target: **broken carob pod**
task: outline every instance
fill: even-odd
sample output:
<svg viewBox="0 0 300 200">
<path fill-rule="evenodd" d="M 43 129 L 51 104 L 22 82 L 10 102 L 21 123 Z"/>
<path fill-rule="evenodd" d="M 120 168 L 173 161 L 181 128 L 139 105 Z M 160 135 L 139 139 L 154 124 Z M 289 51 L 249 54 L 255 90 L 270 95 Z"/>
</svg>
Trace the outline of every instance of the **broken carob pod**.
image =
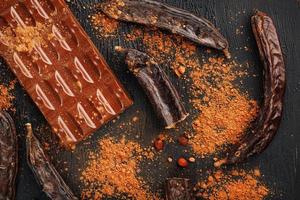
<svg viewBox="0 0 300 200">
<path fill-rule="evenodd" d="M 252 27 L 259 51 L 260 57 L 264 65 L 264 101 L 260 111 L 258 119 L 255 122 L 252 130 L 242 138 L 238 146 L 231 152 L 227 158 L 216 162 L 214 166 L 219 166 L 223 164 L 229 164 L 241 162 L 253 155 L 261 153 L 270 143 L 278 130 L 281 121 L 283 106 L 283 101 L 286 83 L 285 71 L 285 67 L 282 53 L 279 40 L 277 34 L 276 29 L 271 18 L 264 13 L 259 11 L 258 10 L 251 20 Z"/>
<path fill-rule="evenodd" d="M 28 164 L 32 171 L 38 183 L 42 186 L 43 190 L 48 197 L 53 200 L 76 200 L 78 199 L 73 193 L 56 170 L 47 157 L 44 152 L 39 141 L 33 134 L 32 128 L 31 124 L 26 124 L 27 134 L 26 142 L 27 154 L 27 158 Z"/>
<path fill-rule="evenodd" d="M 8 113 L 4 111 L 0 111 L 0 200 L 11 200 L 15 199 L 15 189 L 16 187 L 15 182 L 18 170 L 18 147 L 16 131 L 14 123 L 11 117 Z"/>
<path fill-rule="evenodd" d="M 176 124 L 184 120 L 188 115 L 185 108 L 182 103 L 177 91 L 170 81 L 166 74 L 161 68 L 154 60 L 153 58 L 144 53 L 134 49 L 124 49 L 121 47 L 115 47 L 116 51 L 122 52 L 126 52 L 126 62 L 128 66 L 130 71 L 135 75 L 138 81 L 144 90 L 150 101 L 155 111 L 158 116 L 163 122 L 166 129 L 174 128 Z"/>
<path fill-rule="evenodd" d="M 194 200 L 195 198 L 193 196 L 192 190 L 190 185 L 190 181 L 189 179 L 179 178 L 168 178 L 166 182 L 166 186 L 165 190 L 166 196 L 166 200 Z"/>
<path fill-rule="evenodd" d="M 112 18 L 118 20 L 131 22 L 156 27 L 167 30 L 171 32 L 182 36 L 198 44 L 221 50 L 223 51 L 226 57 L 230 58 L 230 54 L 228 50 L 229 47 L 228 42 L 220 32 L 216 28 L 211 22 L 206 19 L 202 17 L 198 17 L 192 14 L 187 11 L 164 4 L 163 3 L 150 0 L 107 0 L 102 3 L 100 7 L 101 11 Z"/>
</svg>

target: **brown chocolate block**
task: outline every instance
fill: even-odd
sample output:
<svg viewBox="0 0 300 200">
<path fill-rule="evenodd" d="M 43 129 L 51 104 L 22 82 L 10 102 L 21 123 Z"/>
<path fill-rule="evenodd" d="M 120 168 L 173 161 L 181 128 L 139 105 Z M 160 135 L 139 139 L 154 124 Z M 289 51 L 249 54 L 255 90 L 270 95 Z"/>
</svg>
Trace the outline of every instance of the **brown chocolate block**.
<svg viewBox="0 0 300 200">
<path fill-rule="evenodd" d="M 84 139 L 102 125 L 118 115 L 133 103 L 126 93 L 123 87 L 108 66 L 104 59 L 75 18 L 63 0 L 33 0 L 15 1 L 17 0 L 4 3 L 0 3 L 0 18 L 0 52 L 16 75 L 20 82 L 43 113 L 45 117 L 59 137 L 64 146 L 71 147 L 80 141 Z"/>
</svg>

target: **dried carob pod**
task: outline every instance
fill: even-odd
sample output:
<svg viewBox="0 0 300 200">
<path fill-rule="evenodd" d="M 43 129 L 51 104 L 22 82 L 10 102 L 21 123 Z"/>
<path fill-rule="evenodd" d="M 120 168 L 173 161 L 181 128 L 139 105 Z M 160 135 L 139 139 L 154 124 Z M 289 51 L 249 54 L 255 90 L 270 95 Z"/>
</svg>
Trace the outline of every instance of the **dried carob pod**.
<svg viewBox="0 0 300 200">
<path fill-rule="evenodd" d="M 64 181 L 55 168 L 50 162 L 48 158 L 45 154 L 38 139 L 33 135 L 32 127 L 31 124 L 26 124 L 27 134 L 26 142 L 27 154 L 28 165 L 29 165 L 38 183 L 42 186 L 43 190 L 48 197 L 53 200 L 76 200 L 78 199 Z"/>
<path fill-rule="evenodd" d="M 165 192 L 166 194 L 166 200 L 193 200 L 195 199 L 193 195 L 192 190 L 189 179 L 181 178 L 168 178 L 166 182 Z"/>
<path fill-rule="evenodd" d="M 0 200 L 11 200 L 15 199 L 15 183 L 16 177 L 18 170 L 18 147 L 16 131 L 14 123 L 11 117 L 8 113 L 4 111 L 0 111 Z"/>
<path fill-rule="evenodd" d="M 223 164 L 229 164 L 241 162 L 253 155 L 261 153 L 270 143 L 278 130 L 281 121 L 283 106 L 283 102 L 286 82 L 284 61 L 276 29 L 271 18 L 264 13 L 259 11 L 258 10 L 251 20 L 252 27 L 259 51 L 260 57 L 264 65 L 264 101 L 257 119 L 252 127 L 253 129 L 241 139 L 240 143 L 232 151 L 227 158 L 216 162 L 214 166 L 219 166 Z"/>
<path fill-rule="evenodd" d="M 112 18 L 118 20 L 136 23 L 160 28 L 182 36 L 198 44 L 221 50 L 225 53 L 225 56 L 229 58 L 230 56 L 228 49 L 229 47 L 228 42 L 220 32 L 216 28 L 211 22 L 206 19 L 202 17 L 198 17 L 188 12 L 188 11 L 177 8 L 158 2 L 150 0 L 106 0 L 100 7 L 101 11 Z"/>
<path fill-rule="evenodd" d="M 126 62 L 130 70 L 135 76 L 144 90 L 148 97 L 157 115 L 162 121 L 164 124 L 166 129 L 174 128 L 176 124 L 184 120 L 188 115 L 185 108 L 182 103 L 177 91 L 165 73 L 161 68 L 154 60 L 153 58 L 144 53 L 134 49 L 124 49 L 121 47 L 115 47 L 116 51 L 123 52 L 126 54 Z"/>
</svg>

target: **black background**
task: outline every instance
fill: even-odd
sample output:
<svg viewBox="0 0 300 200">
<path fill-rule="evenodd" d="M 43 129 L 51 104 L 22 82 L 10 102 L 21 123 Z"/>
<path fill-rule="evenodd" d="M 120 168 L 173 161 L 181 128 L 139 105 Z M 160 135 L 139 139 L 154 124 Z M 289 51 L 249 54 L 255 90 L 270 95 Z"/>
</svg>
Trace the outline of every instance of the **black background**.
<svg viewBox="0 0 300 200">
<path fill-rule="evenodd" d="M 262 97 L 262 66 L 258 59 L 258 55 L 250 25 L 250 18 L 255 8 L 266 12 L 272 17 L 277 28 L 285 58 L 287 77 L 287 86 L 283 119 L 281 126 L 275 139 L 264 153 L 250 160 L 246 163 L 238 166 L 238 168 L 252 169 L 256 166 L 260 168 L 263 175 L 262 180 L 272 189 L 272 194 L 269 199 L 295 200 L 300 198 L 300 161 L 299 157 L 300 145 L 300 25 L 300 3 L 294 0 L 165 0 L 168 4 L 185 9 L 200 16 L 204 16 L 213 22 L 221 31 L 229 41 L 232 54 L 239 62 L 249 61 L 253 63 L 250 73 L 259 75 L 255 77 L 249 77 L 245 79 L 245 83 L 241 88 L 248 91 L 252 97 L 260 101 Z M 86 164 L 88 152 L 96 148 L 98 139 L 107 133 L 117 137 L 125 130 L 118 128 L 120 124 L 124 124 L 128 133 L 128 137 L 135 139 L 137 135 L 141 136 L 139 140 L 144 146 L 151 145 L 151 140 L 161 131 L 161 127 L 152 110 L 147 99 L 138 85 L 136 80 L 127 71 L 123 59 L 114 52 L 113 47 L 119 45 L 143 49 L 140 43 L 134 42 L 125 42 L 121 36 L 110 39 L 102 39 L 97 37 L 88 21 L 88 15 L 93 12 L 84 7 L 97 1 L 88 0 L 72 1 L 69 4 L 72 10 L 109 64 L 126 88 L 136 103 L 129 109 L 115 122 L 111 122 L 99 130 L 84 142 L 79 145 L 74 152 L 69 152 L 59 147 L 56 136 L 51 135 L 49 127 L 41 113 L 18 83 L 15 91 L 16 99 L 15 103 L 16 111 L 14 115 L 19 136 L 20 171 L 17 180 L 17 199 L 21 200 L 38 199 L 47 199 L 35 181 L 26 163 L 25 150 L 24 125 L 27 121 L 32 123 L 40 140 L 52 144 L 48 152 L 55 166 L 72 189 L 79 197 L 81 186 L 79 179 L 80 171 Z M 199 171 L 212 168 L 212 159 L 197 159 L 197 163 L 186 170 L 178 169 L 175 164 L 167 164 L 165 160 L 169 156 L 176 158 L 181 155 L 190 155 L 174 144 L 170 144 L 165 152 L 154 163 L 143 163 L 142 174 L 155 192 L 163 189 L 163 180 L 167 177 L 177 176 L 182 177 L 189 177 L 194 182 L 204 177 Z M 0 83 L 6 83 L 15 78 L 2 60 L 0 71 Z M 185 94 L 186 83 L 182 80 L 178 80 L 167 67 L 163 65 L 181 94 Z M 133 26 L 123 23 L 119 31 L 119 35 L 130 31 Z M 134 115 L 141 119 L 134 125 L 127 125 Z M 235 35 L 236 28 L 244 26 L 242 35 Z M 240 50 L 245 46 L 251 47 L 249 51 Z M 176 137 L 181 132 L 169 132 Z M 184 97 L 186 105 L 189 98 Z M 188 110 L 193 113 L 192 108 Z M 191 122 L 191 117 L 187 122 Z"/>
</svg>

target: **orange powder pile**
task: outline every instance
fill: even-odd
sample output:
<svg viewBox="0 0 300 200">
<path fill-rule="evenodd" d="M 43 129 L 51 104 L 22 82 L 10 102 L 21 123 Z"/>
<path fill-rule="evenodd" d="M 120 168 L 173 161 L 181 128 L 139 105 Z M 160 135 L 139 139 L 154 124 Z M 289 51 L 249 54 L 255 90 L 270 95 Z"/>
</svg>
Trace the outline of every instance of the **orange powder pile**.
<svg viewBox="0 0 300 200">
<path fill-rule="evenodd" d="M 101 37 L 110 37 L 116 35 L 116 32 L 117 34 L 119 24 L 118 21 L 108 17 L 102 13 L 96 13 L 90 17 L 90 22 L 91 20 L 92 25 L 97 32 L 97 34 Z"/>
<path fill-rule="evenodd" d="M 0 85 L 0 110 L 7 110 L 11 108 L 13 103 L 14 98 L 15 98 L 11 93 L 11 92 L 14 88 L 15 84 L 15 81 L 12 81 L 8 86 L 2 85 Z"/>
<path fill-rule="evenodd" d="M 235 170 L 231 171 L 229 174 L 225 174 L 221 171 L 218 171 L 208 177 L 206 181 L 199 182 L 196 187 L 200 192 L 196 195 L 206 200 L 262 200 L 269 195 L 270 192 L 266 185 L 265 185 L 259 180 L 261 175 L 260 176 L 260 172 L 257 168 L 256 170 L 248 172 L 244 170 L 239 171 Z"/>
<path fill-rule="evenodd" d="M 194 43 L 187 41 L 179 36 L 165 34 L 157 30 L 146 30 L 144 33 L 141 29 L 136 29 L 131 33 L 126 35 L 127 41 L 140 40 L 144 44 L 146 53 L 154 57 L 157 62 L 164 65 L 169 65 L 179 77 L 186 73 L 185 80 L 188 76 L 192 84 L 189 91 L 190 101 L 193 105 L 195 109 L 199 110 L 199 115 L 195 117 L 192 128 L 195 136 L 191 138 L 190 143 L 195 153 L 203 157 L 220 151 L 223 147 L 237 142 L 245 132 L 252 121 L 256 118 L 258 111 L 258 106 L 256 101 L 249 99 L 248 95 L 242 92 L 233 82 L 242 77 L 246 76 L 247 72 L 241 70 L 241 66 L 231 60 L 226 60 L 223 58 L 218 58 L 212 57 L 208 59 L 200 60 L 196 52 L 196 47 Z M 211 53 L 208 49 L 206 53 Z"/>
<path fill-rule="evenodd" d="M 232 144 L 238 142 L 249 126 L 250 123 L 256 118 L 258 111 L 258 106 L 256 102 L 250 99 L 237 88 L 232 82 L 239 77 L 244 75 L 244 72 L 239 72 L 236 68 L 236 62 L 225 62 L 223 58 L 209 58 L 207 63 L 192 71 L 190 75 L 193 81 L 192 93 L 194 94 L 195 99 L 192 100 L 194 107 L 200 110 L 200 113 L 194 121 L 193 126 L 195 134 L 190 143 L 196 153 L 202 156 L 216 152 L 225 145 Z M 203 98 L 199 98 L 199 96 L 203 96 Z"/>
<path fill-rule="evenodd" d="M 127 195 L 127 197 L 139 200 L 156 199 L 155 195 L 151 194 L 148 187 L 141 177 L 138 176 L 139 164 L 143 158 L 153 159 L 154 153 L 148 149 L 143 149 L 137 142 L 128 141 L 124 138 L 118 141 L 117 141 L 110 137 L 102 139 L 99 143 L 100 151 L 99 153 L 90 153 L 90 160 L 88 166 L 82 173 L 81 179 L 85 185 L 85 188 L 82 193 L 82 199 L 100 199 L 106 196 L 118 196 Z"/>
</svg>

